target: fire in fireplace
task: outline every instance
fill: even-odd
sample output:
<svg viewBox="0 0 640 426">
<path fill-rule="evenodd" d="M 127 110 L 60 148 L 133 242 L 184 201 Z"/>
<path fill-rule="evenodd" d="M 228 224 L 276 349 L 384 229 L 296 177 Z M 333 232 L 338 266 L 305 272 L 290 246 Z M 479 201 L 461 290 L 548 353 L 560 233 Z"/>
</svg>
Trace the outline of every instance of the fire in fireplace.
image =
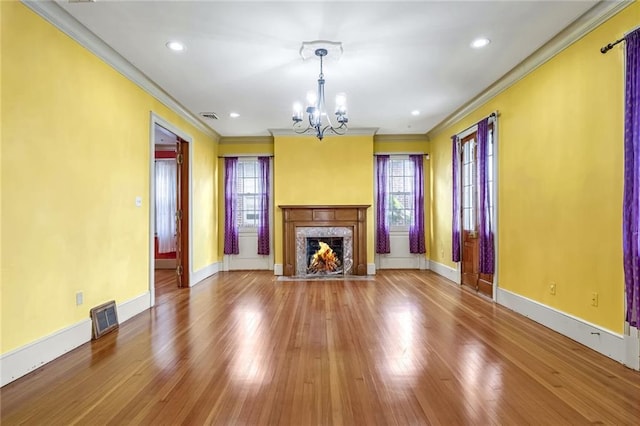
<svg viewBox="0 0 640 426">
<path fill-rule="evenodd" d="M 336 238 L 307 238 L 307 255 L 308 261 L 307 274 L 343 274 L 343 238 L 334 237 Z"/>
</svg>

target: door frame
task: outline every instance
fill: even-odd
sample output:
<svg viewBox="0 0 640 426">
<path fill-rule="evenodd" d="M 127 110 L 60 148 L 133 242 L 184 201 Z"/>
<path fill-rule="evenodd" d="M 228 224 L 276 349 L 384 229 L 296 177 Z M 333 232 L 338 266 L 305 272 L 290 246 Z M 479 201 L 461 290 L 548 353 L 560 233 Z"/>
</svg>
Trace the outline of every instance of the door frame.
<svg viewBox="0 0 640 426">
<path fill-rule="evenodd" d="M 182 235 L 182 243 L 183 251 L 187 256 L 187 263 L 182 267 L 186 270 L 188 279 L 187 288 L 192 286 L 193 267 L 192 250 L 193 246 L 192 241 L 193 231 L 192 226 L 193 222 L 192 213 L 193 209 L 192 178 L 193 138 L 182 130 L 152 111 L 150 113 L 150 142 L 149 147 L 150 151 L 149 166 L 149 263 L 149 282 L 150 306 L 155 306 L 155 267 L 154 263 L 155 251 L 154 243 L 155 225 L 155 187 L 155 163 L 153 154 L 155 151 L 155 126 L 158 125 L 170 131 L 185 141 L 188 148 L 185 156 L 185 161 L 187 165 L 188 171 L 187 181 L 188 185 L 188 191 L 186 191 L 187 203 L 187 215 L 182 219 L 187 221 L 188 233 Z"/>
<path fill-rule="evenodd" d="M 492 297 L 493 301 L 497 301 L 499 282 L 499 224 L 499 193 L 498 189 L 499 177 L 499 146 L 498 141 L 500 140 L 499 136 L 498 111 L 496 110 L 489 115 L 489 121 L 493 126 L 493 183 L 492 187 L 494 199 L 494 207 L 492 211 L 492 219 L 494 227 L 494 267 Z M 456 135 L 460 142 L 464 138 L 477 131 L 478 126 L 475 124 Z M 462 262 L 458 262 L 456 270 L 456 283 L 461 285 L 462 279 Z M 462 177 L 461 163 L 458 169 L 459 177 Z M 462 227 L 462 212 L 460 209 L 460 222 Z M 462 233 L 461 231 L 460 245 L 462 251 Z M 462 197 L 462 188 L 458 188 L 460 192 L 459 196 Z"/>
</svg>

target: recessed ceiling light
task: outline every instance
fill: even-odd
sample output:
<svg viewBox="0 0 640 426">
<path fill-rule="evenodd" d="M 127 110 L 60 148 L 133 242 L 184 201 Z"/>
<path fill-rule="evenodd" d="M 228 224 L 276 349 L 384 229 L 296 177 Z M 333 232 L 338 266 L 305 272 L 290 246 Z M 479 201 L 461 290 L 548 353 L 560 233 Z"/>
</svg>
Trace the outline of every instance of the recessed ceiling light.
<svg viewBox="0 0 640 426">
<path fill-rule="evenodd" d="M 487 46 L 490 42 L 491 41 L 487 38 L 477 38 L 471 42 L 471 47 L 476 48 L 481 48 Z"/>
<path fill-rule="evenodd" d="M 411 110 L 411 115 L 416 116 L 420 115 L 420 111 L 418 110 L 413 110 L 412 112 Z"/>
<path fill-rule="evenodd" d="M 185 48 L 183 44 L 177 41 L 169 41 L 171 42 L 167 42 L 166 45 L 170 50 L 177 51 L 183 51 Z"/>
<path fill-rule="evenodd" d="M 228 115 L 232 118 L 238 118 L 240 115 L 241 114 L 234 112 L 232 112 Z"/>
</svg>

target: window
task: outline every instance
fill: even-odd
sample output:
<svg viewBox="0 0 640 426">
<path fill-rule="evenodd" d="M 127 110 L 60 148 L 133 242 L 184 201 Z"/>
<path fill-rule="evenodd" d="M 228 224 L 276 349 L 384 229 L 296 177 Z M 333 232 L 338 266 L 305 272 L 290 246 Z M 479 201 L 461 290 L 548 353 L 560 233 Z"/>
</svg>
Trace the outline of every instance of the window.
<svg viewBox="0 0 640 426">
<path fill-rule="evenodd" d="M 388 212 L 388 222 L 391 227 L 408 229 L 411 223 L 413 207 L 413 198 L 414 167 L 411 161 L 407 158 L 394 157 L 389 160 L 388 192 L 389 196 L 388 201 L 389 205 Z"/>
<path fill-rule="evenodd" d="M 254 158 L 244 158 L 238 160 L 237 177 L 237 207 L 236 218 L 239 229 L 246 228 L 255 229 L 258 227 L 259 211 L 259 173 L 258 160 Z"/>
<path fill-rule="evenodd" d="M 462 203 L 463 225 L 463 230 L 475 232 L 477 225 L 477 187 L 477 168 L 475 132 L 473 135 L 462 140 L 462 192 L 463 196 Z"/>
</svg>

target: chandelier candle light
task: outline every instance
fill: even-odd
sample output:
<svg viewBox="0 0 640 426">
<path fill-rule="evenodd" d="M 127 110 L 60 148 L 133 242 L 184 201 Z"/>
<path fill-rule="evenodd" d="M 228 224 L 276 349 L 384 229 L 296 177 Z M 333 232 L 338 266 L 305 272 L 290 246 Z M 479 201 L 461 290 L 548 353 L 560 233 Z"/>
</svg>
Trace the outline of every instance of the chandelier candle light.
<svg viewBox="0 0 640 426">
<path fill-rule="evenodd" d="M 336 102 L 335 113 L 338 126 L 334 127 L 329 116 L 326 111 L 324 87 L 323 58 L 328 55 L 328 50 L 324 48 L 319 48 L 315 50 L 315 55 L 320 58 L 320 72 L 318 80 L 317 94 L 310 91 L 307 96 L 307 105 L 306 112 L 308 116 L 308 126 L 304 129 L 303 120 L 303 111 L 301 103 L 294 103 L 292 119 L 294 123 L 293 130 L 299 134 L 314 132 L 319 140 L 323 139 L 325 132 L 328 131 L 338 135 L 346 134 L 348 121 L 346 101 L 346 94 L 340 93 L 336 95 Z M 323 123 L 323 116 L 327 123 Z"/>
</svg>

